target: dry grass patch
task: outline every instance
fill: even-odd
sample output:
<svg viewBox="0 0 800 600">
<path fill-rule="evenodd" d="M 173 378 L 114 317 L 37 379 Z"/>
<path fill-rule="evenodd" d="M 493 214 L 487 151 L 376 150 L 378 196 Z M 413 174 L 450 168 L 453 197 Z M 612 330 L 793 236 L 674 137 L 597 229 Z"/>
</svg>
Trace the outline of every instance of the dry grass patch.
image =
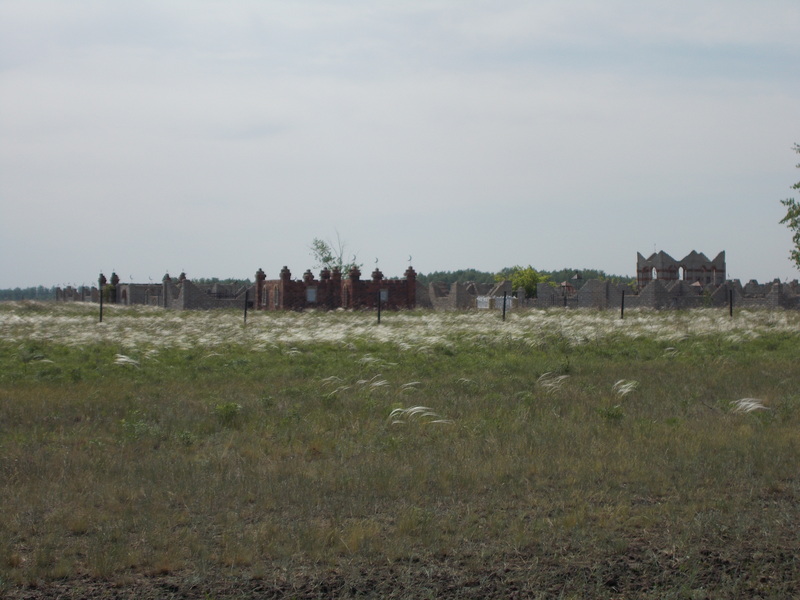
<svg viewBox="0 0 800 600">
<path fill-rule="evenodd" d="M 462 585 L 474 572 L 477 590 L 504 595 L 514 590 L 494 587 L 510 572 L 547 590 L 602 597 L 640 590 L 622 567 L 635 562 L 657 597 L 686 597 L 706 591 L 775 595 L 791 592 L 790 567 L 778 550 L 797 544 L 800 441 L 796 366 L 800 353 L 797 316 L 739 313 L 733 325 L 714 312 L 637 314 L 621 323 L 600 312 L 515 313 L 505 325 L 489 313 L 441 316 L 428 313 L 389 314 L 379 328 L 368 314 L 255 315 L 245 330 L 232 313 L 176 314 L 156 311 L 112 311 L 96 340 L 82 338 L 92 316 L 77 308 L 34 311 L 2 307 L 0 325 L 12 335 L 0 345 L 0 540 L 0 590 L 14 596 L 27 585 L 52 586 L 86 577 L 122 582 L 144 577 L 219 584 L 225 577 L 280 581 L 279 569 L 300 568 L 312 579 L 330 572 L 361 585 L 358 564 L 389 582 L 407 578 L 425 592 L 413 569 L 396 571 L 386 565 L 436 565 Z M 721 561 L 736 559 L 743 567 L 723 580 L 714 575 Z"/>
</svg>

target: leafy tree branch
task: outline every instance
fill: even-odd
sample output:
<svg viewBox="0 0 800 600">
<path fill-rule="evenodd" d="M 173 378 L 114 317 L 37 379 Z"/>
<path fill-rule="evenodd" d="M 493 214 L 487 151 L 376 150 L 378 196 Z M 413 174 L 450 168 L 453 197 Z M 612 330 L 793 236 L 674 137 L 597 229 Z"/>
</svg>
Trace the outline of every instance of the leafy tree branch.
<svg viewBox="0 0 800 600">
<path fill-rule="evenodd" d="M 800 203 L 793 198 L 788 198 L 780 201 L 787 208 L 787 215 L 779 222 L 786 225 L 793 233 L 792 239 L 794 246 L 790 252 L 790 258 L 795 264 L 798 269 L 800 269 Z M 800 144 L 794 143 L 794 151 L 800 155 Z M 791 187 L 791 189 L 800 190 L 800 181 Z M 800 169 L 800 163 L 795 166 Z"/>
<path fill-rule="evenodd" d="M 548 281 L 549 277 L 536 271 L 532 266 L 528 265 L 527 267 L 516 266 L 504 269 L 494 277 L 496 281 L 510 280 L 512 284 L 513 289 L 524 288 L 526 297 L 536 297 L 537 293 L 537 285 Z"/>
<path fill-rule="evenodd" d="M 353 253 L 351 261 L 346 260 L 349 254 L 346 243 L 343 241 L 337 231 L 335 243 L 330 240 L 324 240 L 320 238 L 314 238 L 309 247 L 311 255 L 315 261 L 314 268 L 322 269 L 327 268 L 331 270 L 338 267 L 344 275 L 354 267 L 361 268 L 363 264 L 357 263 L 357 255 Z"/>
</svg>

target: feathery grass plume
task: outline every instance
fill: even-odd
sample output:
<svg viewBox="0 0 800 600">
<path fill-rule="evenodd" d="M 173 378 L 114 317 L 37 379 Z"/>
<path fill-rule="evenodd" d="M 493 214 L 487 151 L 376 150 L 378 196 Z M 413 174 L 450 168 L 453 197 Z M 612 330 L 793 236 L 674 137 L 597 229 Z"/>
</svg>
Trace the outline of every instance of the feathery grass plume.
<svg viewBox="0 0 800 600">
<path fill-rule="evenodd" d="M 769 408 L 765 406 L 761 400 L 753 398 L 743 398 L 731 402 L 732 407 L 732 412 L 737 413 L 748 413 L 759 410 L 769 410 Z"/>
<path fill-rule="evenodd" d="M 324 396 L 327 398 L 332 398 L 341 392 L 348 390 L 352 386 L 344 385 L 338 387 Z"/>
<path fill-rule="evenodd" d="M 19 356 L 20 360 L 24 363 L 29 363 L 35 361 L 41 361 L 45 359 L 44 355 L 40 354 L 36 349 L 27 347 L 23 344 L 19 346 Z"/>
<path fill-rule="evenodd" d="M 621 379 L 616 382 L 612 387 L 613 393 L 619 397 L 623 397 L 631 393 L 637 389 L 639 385 L 639 381 Z"/>
<path fill-rule="evenodd" d="M 60 343 L 74 348 L 105 341 L 114 342 L 124 348 L 142 351 L 146 348 L 204 348 L 208 351 L 230 344 L 251 346 L 256 351 L 272 348 L 291 348 L 286 354 L 294 354 L 309 345 L 324 343 L 340 344 L 354 350 L 359 341 L 377 341 L 420 354 L 456 344 L 482 346 L 515 343 L 535 348 L 553 342 L 572 347 L 609 340 L 638 339 L 647 338 L 673 346 L 680 342 L 718 336 L 732 343 L 753 340 L 766 333 L 797 332 L 797 317 L 791 310 L 785 314 L 744 310 L 732 321 L 722 310 L 698 309 L 684 313 L 631 310 L 623 323 L 604 311 L 576 311 L 566 314 L 553 310 L 543 310 L 513 317 L 500 332 L 491 315 L 481 312 L 463 315 L 431 314 L 397 315 L 398 326 L 384 328 L 378 334 L 360 321 L 358 316 L 346 312 L 272 315 L 254 323 L 242 338 L 239 316 L 232 312 L 167 316 L 157 307 L 113 307 L 114 318 L 104 322 L 101 328 L 87 326 L 94 318 L 94 307 L 88 305 L 60 306 L 50 311 L 25 311 L 15 304 L 0 312 L 0 338 L 7 341 Z M 381 366 L 392 364 L 367 355 L 366 360 L 380 360 Z"/>
<path fill-rule="evenodd" d="M 557 392 L 562 388 L 564 383 L 569 377 L 568 375 L 561 375 L 557 376 L 551 372 L 546 372 L 539 377 L 537 381 L 538 384 L 545 389 L 546 393 L 551 394 Z"/>
<path fill-rule="evenodd" d="M 391 411 L 387 420 L 391 425 L 400 424 L 405 424 L 411 422 L 419 422 L 423 424 L 452 424 L 453 420 L 442 418 L 439 414 L 434 412 L 431 408 L 423 406 L 414 406 L 406 408 L 396 408 Z"/>
<path fill-rule="evenodd" d="M 413 381 L 401 385 L 399 389 L 402 392 L 415 391 L 419 389 L 417 386 L 421 385 L 421 382 L 417 381 Z"/>
<path fill-rule="evenodd" d="M 388 361 L 373 357 L 370 353 L 365 355 L 357 361 L 363 365 L 368 365 L 372 364 L 379 368 L 395 367 L 399 363 L 386 362 Z"/>
<path fill-rule="evenodd" d="M 136 368 L 140 367 L 139 361 L 122 354 L 116 354 L 114 364 L 118 365 L 127 366 L 132 366 Z"/>
<path fill-rule="evenodd" d="M 356 381 L 356 384 L 364 386 L 365 385 L 372 385 L 378 378 L 382 376 L 381 374 L 377 374 L 370 379 L 361 379 Z"/>
</svg>

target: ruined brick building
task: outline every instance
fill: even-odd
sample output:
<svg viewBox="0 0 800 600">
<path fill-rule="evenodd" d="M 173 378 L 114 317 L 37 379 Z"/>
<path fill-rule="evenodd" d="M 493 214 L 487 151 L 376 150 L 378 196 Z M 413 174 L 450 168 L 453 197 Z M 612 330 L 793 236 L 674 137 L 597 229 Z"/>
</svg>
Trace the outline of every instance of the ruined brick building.
<svg viewBox="0 0 800 600">
<path fill-rule="evenodd" d="M 685 281 L 690 284 L 709 285 L 721 285 L 726 279 L 725 251 L 720 252 L 714 260 L 709 260 L 704 254 L 693 251 L 679 262 L 663 251 L 653 254 L 646 260 L 641 253 L 637 253 L 637 284 L 639 289 L 643 289 L 652 281 L 659 280 L 663 282 L 678 281 Z"/>
<path fill-rule="evenodd" d="M 436 310 L 487 309 L 502 306 L 497 300 L 507 297 L 507 308 L 618 308 L 624 299 L 625 307 L 655 309 L 724 306 L 733 301 L 737 307 L 800 309 L 800 285 L 797 281 L 782 283 L 777 280 L 763 285 L 753 280 L 743 286 L 738 280 L 727 281 L 725 251 L 721 252 L 712 260 L 694 250 L 679 261 L 662 251 L 647 258 L 637 252 L 636 286 L 595 279 L 583 283 L 578 275 L 569 283 L 555 287 L 549 283 L 538 284 L 536 298 L 526 298 L 524 290 L 513 290 L 509 281 L 492 284 L 462 283 L 421 285 L 413 268 L 409 266 L 403 278 L 387 279 L 377 267 L 368 279 L 362 279 L 360 269 L 351 269 L 346 275 L 337 269 L 323 269 L 317 277 L 308 269 L 300 279 L 293 279 L 290 270 L 284 266 L 277 279 L 269 279 L 262 269 L 256 271 L 254 285 L 197 284 L 189 280 L 183 272 L 175 281 L 167 273 L 160 283 L 138 284 L 121 282 L 115 273 L 109 281 L 101 274 L 96 288 L 56 289 L 57 301 L 99 302 L 101 289 L 107 302 L 125 305 L 141 304 L 177 309 L 250 308 L 266 311 L 316 309 L 375 309 L 379 305 L 388 310 L 430 308 Z"/>
<path fill-rule="evenodd" d="M 176 309 L 242 308 L 246 305 L 257 310 L 348 309 L 373 309 L 379 305 L 386 310 L 408 309 L 417 307 L 419 287 L 414 269 L 409 266 L 403 279 L 386 279 L 381 271 L 376 268 L 369 279 L 362 279 L 359 268 L 350 269 L 346 277 L 337 269 L 322 269 L 318 278 L 308 269 L 300 280 L 293 280 L 290 270 L 284 266 L 277 279 L 269 280 L 261 268 L 255 273 L 255 285 L 199 284 L 190 281 L 183 272 L 175 281 L 167 273 L 160 283 L 123 283 L 114 272 L 109 280 L 101 273 L 98 282 L 99 289 L 103 290 L 106 302 L 125 305 L 148 305 Z M 98 287 L 90 290 L 57 290 L 59 301 L 99 301 Z"/>
<path fill-rule="evenodd" d="M 619 308 L 624 300 L 625 307 L 632 308 L 663 309 L 670 308 L 679 309 L 728 306 L 732 302 L 738 308 L 800 309 L 800 286 L 797 281 L 783 283 L 778 280 L 763 285 L 753 280 L 744 285 L 738 280 L 726 280 L 725 251 L 721 252 L 711 261 L 704 254 L 693 251 L 679 262 L 663 251 L 646 258 L 637 252 L 637 286 L 633 287 L 606 280 L 589 280 L 579 289 L 571 293 L 542 283 L 537 287 L 537 298 L 526 301 L 523 306 L 545 308 L 549 306 L 558 306 L 580 308 Z"/>
<path fill-rule="evenodd" d="M 243 307 L 247 295 L 252 302 L 251 286 L 235 286 L 217 283 L 207 284 L 197 284 L 189 280 L 183 272 L 175 281 L 169 274 L 165 274 L 160 283 L 122 283 L 116 273 L 112 273 L 110 281 L 101 273 L 98 281 L 99 289 L 103 291 L 104 300 L 113 304 L 130 305 L 145 305 L 176 309 L 197 309 L 236 308 Z M 97 288 L 92 288 L 93 301 L 99 301 L 99 294 Z"/>
</svg>

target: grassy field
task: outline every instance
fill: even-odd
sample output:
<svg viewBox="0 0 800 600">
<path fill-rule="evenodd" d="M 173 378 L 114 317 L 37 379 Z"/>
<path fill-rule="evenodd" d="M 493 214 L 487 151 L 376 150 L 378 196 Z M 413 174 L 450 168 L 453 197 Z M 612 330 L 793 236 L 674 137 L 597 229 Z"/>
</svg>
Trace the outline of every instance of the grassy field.
<svg viewBox="0 0 800 600">
<path fill-rule="evenodd" d="M 373 313 L 250 314 L 245 327 L 240 313 L 107 307 L 103 323 L 97 323 L 97 306 L 5 303 L 0 309 L 0 594 L 10 598 L 458 597 L 595 598 L 789 598 L 800 593 L 800 313 L 699 310 L 687 312 L 615 312 L 553 310 L 511 313 L 503 323 L 497 313 L 385 313 L 379 326 Z"/>
</svg>

